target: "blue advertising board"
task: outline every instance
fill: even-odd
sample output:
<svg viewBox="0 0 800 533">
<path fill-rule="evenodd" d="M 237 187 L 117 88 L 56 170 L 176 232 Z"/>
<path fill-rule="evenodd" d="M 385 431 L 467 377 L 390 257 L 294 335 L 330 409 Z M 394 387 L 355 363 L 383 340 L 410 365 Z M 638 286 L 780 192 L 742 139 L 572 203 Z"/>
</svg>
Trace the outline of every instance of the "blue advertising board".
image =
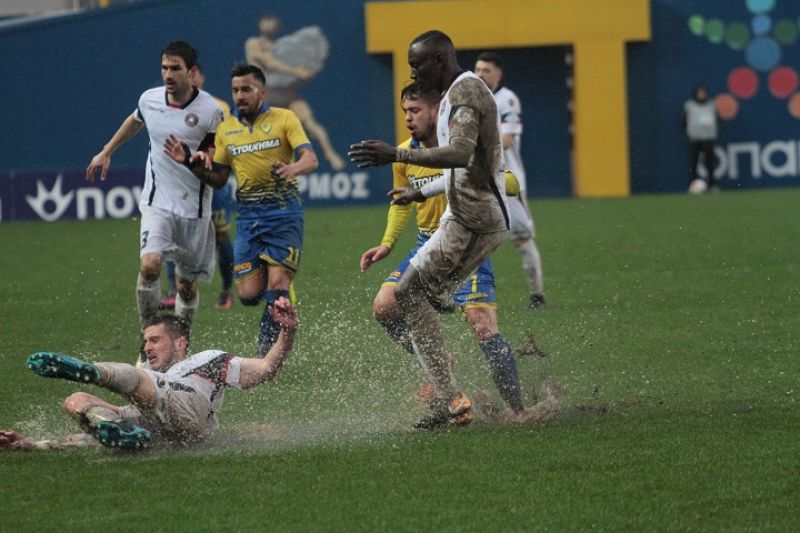
<svg viewBox="0 0 800 533">
<path fill-rule="evenodd" d="M 0 21 L 0 65 L 5 73 L 0 96 L 7 103 L 0 138 L 0 220 L 115 217 L 136 215 L 128 205 L 137 198 L 148 148 L 146 134 L 140 134 L 114 153 L 109 182 L 89 183 L 82 178 L 87 164 L 133 110 L 142 91 L 161 84 L 158 63 L 162 47 L 171 40 L 184 38 L 199 49 L 208 91 L 228 100 L 230 66 L 244 59 L 247 40 L 259 36 L 264 3 L 253 0 L 226 3 L 209 0 L 142 1 L 125 6 L 24 22 Z M 716 172 L 724 188 L 800 185 L 800 140 L 795 133 L 800 117 L 798 70 L 800 63 L 800 5 L 788 0 L 651 0 L 652 40 L 626 44 L 627 100 L 631 192 L 685 191 L 688 174 L 688 152 L 681 124 L 681 108 L 697 83 L 709 86 L 721 116 Z M 390 168 L 359 170 L 345 160 L 349 144 L 363 139 L 404 140 L 395 138 L 392 57 L 366 53 L 364 3 L 360 0 L 290 2 L 281 0 L 269 4 L 270 16 L 280 22 L 270 41 L 276 54 L 295 49 L 305 36 L 315 34 L 315 61 L 306 80 L 291 80 L 274 73 L 270 80 L 272 97 L 299 113 L 320 158 L 320 169 L 299 181 L 306 206 L 381 204 L 391 186 Z M 506 65 L 504 84 L 521 96 L 524 130 L 522 150 L 528 175 L 528 190 L 531 198 L 573 195 L 571 126 L 572 56 L 568 43 L 562 46 L 501 49 Z M 480 50 L 458 50 L 461 66 L 471 68 Z M 502 8 L 502 3 L 487 2 L 487 8 Z"/>
</svg>

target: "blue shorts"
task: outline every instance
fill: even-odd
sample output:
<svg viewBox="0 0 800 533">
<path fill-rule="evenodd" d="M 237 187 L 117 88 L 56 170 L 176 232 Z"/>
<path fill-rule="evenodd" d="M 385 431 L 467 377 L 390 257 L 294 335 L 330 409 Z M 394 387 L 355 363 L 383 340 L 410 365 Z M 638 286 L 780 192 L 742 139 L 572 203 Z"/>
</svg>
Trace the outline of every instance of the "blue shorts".
<svg viewBox="0 0 800 533">
<path fill-rule="evenodd" d="M 262 263 L 280 267 L 293 274 L 298 272 L 299 268 L 303 237 L 303 214 L 301 209 L 282 209 L 276 206 L 249 206 L 240 204 L 236 226 L 237 232 L 234 250 L 234 276 L 237 284 L 260 270 Z"/>
<path fill-rule="evenodd" d="M 214 189 L 212 197 L 212 203 L 211 207 L 212 213 L 212 221 L 217 232 L 228 232 L 230 228 L 231 216 L 234 206 L 232 186 L 228 183 L 223 187 L 219 189 Z"/>
<path fill-rule="evenodd" d="M 453 297 L 456 304 L 463 309 L 474 307 L 496 307 L 496 287 L 491 258 L 486 258 L 466 281 L 456 291 Z M 411 259 L 430 237 L 430 233 L 419 232 L 416 245 L 412 248 L 401 262 L 385 280 L 382 286 L 396 285 L 402 275 L 408 267 Z"/>
</svg>

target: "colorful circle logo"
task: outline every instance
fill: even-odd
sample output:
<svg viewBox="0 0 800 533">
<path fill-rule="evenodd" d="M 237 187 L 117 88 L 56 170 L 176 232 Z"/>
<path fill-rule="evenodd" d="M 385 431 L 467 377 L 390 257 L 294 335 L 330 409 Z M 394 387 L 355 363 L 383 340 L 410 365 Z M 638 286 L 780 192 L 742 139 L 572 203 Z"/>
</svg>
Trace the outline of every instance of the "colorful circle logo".
<svg viewBox="0 0 800 533">
<path fill-rule="evenodd" d="M 776 98 L 787 100 L 787 108 L 791 116 L 800 119 L 800 77 L 794 68 L 786 65 L 781 65 L 782 55 L 782 47 L 791 46 L 798 40 L 800 20 L 781 19 L 775 22 L 769 14 L 775 6 L 777 0 L 745 0 L 746 7 L 754 15 L 748 24 L 741 22 L 732 22 L 727 24 L 716 18 L 706 19 L 700 15 L 694 15 L 688 18 L 688 28 L 697 37 L 704 37 L 713 44 L 725 44 L 733 50 L 743 51 L 745 65 L 731 69 L 727 79 L 727 87 L 729 92 L 718 95 L 715 100 L 720 117 L 726 120 L 733 120 L 739 112 L 739 99 L 745 100 L 756 96 L 761 85 L 759 73 L 766 74 L 766 84 L 771 95 Z"/>
</svg>

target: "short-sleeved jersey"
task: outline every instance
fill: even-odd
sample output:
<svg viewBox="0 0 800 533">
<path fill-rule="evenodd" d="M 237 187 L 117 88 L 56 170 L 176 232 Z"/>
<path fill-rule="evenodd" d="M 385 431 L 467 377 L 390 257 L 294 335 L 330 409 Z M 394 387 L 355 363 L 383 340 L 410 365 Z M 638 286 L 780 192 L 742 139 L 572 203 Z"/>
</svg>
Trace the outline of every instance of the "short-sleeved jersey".
<svg viewBox="0 0 800 533">
<path fill-rule="evenodd" d="M 441 169 L 433 169 L 413 164 L 403 163 L 393 163 L 393 188 L 403 187 L 417 189 L 441 177 L 443 173 Z M 446 198 L 443 194 L 428 199 L 424 202 L 414 203 L 417 213 L 417 224 L 419 231 L 426 233 L 432 233 L 438 228 L 439 222 L 446 208 Z M 392 248 L 404 229 L 412 208 L 411 204 L 401 206 L 392 204 L 389 209 L 387 225 L 381 244 L 388 247 Z M 411 138 L 400 144 L 398 148 L 409 149 L 415 149 L 420 147 L 420 143 Z"/>
<path fill-rule="evenodd" d="M 145 370 L 151 377 L 157 387 L 167 387 L 176 390 L 196 393 L 204 397 L 210 405 L 209 419 L 216 417 L 216 413 L 221 409 L 224 399 L 224 392 L 227 385 L 241 390 L 240 377 L 241 359 L 219 350 L 207 350 L 190 356 L 186 359 L 174 365 L 164 373 L 151 370 Z"/>
<path fill-rule="evenodd" d="M 466 120 L 464 113 L 459 115 L 459 108 L 470 108 L 476 121 L 477 139 L 473 154 L 466 168 L 445 169 L 448 206 L 443 218 L 452 218 L 474 233 L 492 233 L 509 229 L 502 159 L 502 149 L 497 109 L 493 96 L 483 81 L 472 72 L 466 71 L 457 77 L 445 93 L 440 103 L 437 131 L 439 147 L 450 144 L 451 120 Z"/>
<path fill-rule="evenodd" d="M 284 205 L 292 203 L 300 204 L 300 197 L 296 178 L 287 181 L 274 176 L 272 167 L 275 162 L 291 163 L 299 157 L 299 151 L 304 148 L 311 148 L 311 144 L 297 116 L 288 109 L 269 107 L 265 105 L 252 125 L 245 122 L 235 112 L 221 124 L 216 132 L 214 162 L 231 167 L 237 181 L 237 199 L 243 207 L 249 204 L 275 204 Z"/>
<path fill-rule="evenodd" d="M 521 137 L 523 130 L 521 119 L 521 107 L 520 100 L 514 92 L 505 87 L 500 87 L 493 94 L 498 109 L 501 135 L 509 134 L 513 136 L 513 140 L 511 146 L 503 151 L 505 167 L 514 173 L 520 183 L 521 192 L 524 196 L 527 190 L 524 166 L 521 155 Z"/>
<path fill-rule="evenodd" d="M 183 140 L 193 153 L 202 146 L 211 146 L 217 127 L 223 117 L 222 109 L 208 93 L 196 89 L 188 102 L 178 107 L 168 103 L 166 89 L 162 86 L 145 91 L 141 96 L 134 117 L 145 124 L 149 135 L 150 148 L 146 165 L 145 181 L 140 200 L 140 208 L 156 207 L 186 218 L 210 218 L 212 189 L 197 178 L 190 169 L 165 154 L 163 147 L 167 137 L 173 135 Z"/>
</svg>

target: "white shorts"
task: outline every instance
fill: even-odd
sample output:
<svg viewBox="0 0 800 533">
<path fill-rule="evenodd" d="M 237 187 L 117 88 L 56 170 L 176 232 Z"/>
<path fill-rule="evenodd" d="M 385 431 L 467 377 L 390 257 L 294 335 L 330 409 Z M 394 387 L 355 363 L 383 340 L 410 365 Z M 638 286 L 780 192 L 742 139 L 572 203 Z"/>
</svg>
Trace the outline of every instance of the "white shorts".
<svg viewBox="0 0 800 533">
<path fill-rule="evenodd" d="M 512 240 L 535 238 L 535 228 L 532 217 L 526 206 L 519 197 L 508 198 L 510 225 L 510 229 L 508 233 L 508 238 Z"/>
<path fill-rule="evenodd" d="M 431 237 L 417 252 L 410 262 L 419 273 L 422 282 L 430 296 L 448 300 L 458 287 L 506 238 L 506 231 L 487 233 L 475 233 L 452 218 L 445 218 Z"/>
<path fill-rule="evenodd" d="M 140 239 L 140 257 L 152 253 L 157 253 L 165 260 L 173 260 L 176 265 L 176 275 L 181 279 L 191 282 L 197 280 L 206 282 L 211 281 L 214 271 L 215 235 L 213 223 L 210 218 L 188 219 L 155 207 L 141 208 Z"/>
<path fill-rule="evenodd" d="M 159 387 L 156 383 L 157 397 L 156 404 L 152 411 L 143 413 L 133 405 L 120 406 L 119 413 L 121 418 L 149 430 L 159 437 L 169 441 L 185 443 L 203 440 L 218 430 L 219 426 L 216 416 L 212 414 L 209 403 L 201 394 L 184 390 L 175 390 L 168 385 Z"/>
</svg>

